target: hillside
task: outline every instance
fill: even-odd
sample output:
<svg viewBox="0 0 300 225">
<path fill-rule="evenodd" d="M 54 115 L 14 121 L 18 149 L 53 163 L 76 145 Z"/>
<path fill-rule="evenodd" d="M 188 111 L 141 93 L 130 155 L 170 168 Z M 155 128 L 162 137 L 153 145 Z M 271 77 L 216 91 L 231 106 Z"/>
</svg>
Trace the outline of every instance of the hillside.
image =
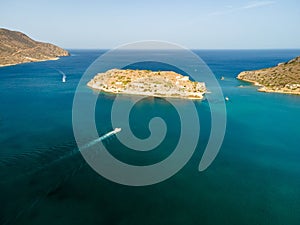
<svg viewBox="0 0 300 225">
<path fill-rule="evenodd" d="M 20 32 L 16 31 L 11 31 L 6 29 L 0 28 L 0 66 L 5 66 L 12 65 L 29 62 L 33 62 L 49 60 L 54 60 L 61 56 L 68 56 L 69 52 L 52 44 L 39 42 L 33 40 L 26 35 Z"/>
<path fill-rule="evenodd" d="M 260 86 L 259 91 L 268 92 L 273 92 L 289 94 L 300 94 L 300 56 L 299 56 L 285 63 L 279 63 L 277 66 L 253 71 L 245 71 L 240 73 L 237 78 L 241 80 L 253 83 L 258 86 Z"/>
</svg>

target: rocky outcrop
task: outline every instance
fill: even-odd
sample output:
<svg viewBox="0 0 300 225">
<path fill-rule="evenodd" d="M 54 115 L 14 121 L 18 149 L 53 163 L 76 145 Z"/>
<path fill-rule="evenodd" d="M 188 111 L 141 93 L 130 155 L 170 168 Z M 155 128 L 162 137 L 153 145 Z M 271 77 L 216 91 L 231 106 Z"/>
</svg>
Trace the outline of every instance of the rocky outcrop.
<svg viewBox="0 0 300 225">
<path fill-rule="evenodd" d="M 54 60 L 61 56 L 68 56 L 69 52 L 52 44 L 39 42 L 33 40 L 26 35 L 20 32 L 16 31 L 12 31 L 5 29 L 0 28 L 0 66 L 5 66 L 12 65 L 29 62 L 33 62 L 49 60 Z"/>
<path fill-rule="evenodd" d="M 163 97 L 187 98 L 198 99 L 202 99 L 206 91 L 205 83 L 201 82 L 197 82 L 189 80 L 189 77 L 176 73 L 172 71 L 161 71 L 139 70 L 128 70 L 113 69 L 104 73 L 100 73 L 95 76 L 87 85 L 93 89 L 105 92 L 112 93 L 119 93 L 137 95 L 141 95 Z"/>
</svg>

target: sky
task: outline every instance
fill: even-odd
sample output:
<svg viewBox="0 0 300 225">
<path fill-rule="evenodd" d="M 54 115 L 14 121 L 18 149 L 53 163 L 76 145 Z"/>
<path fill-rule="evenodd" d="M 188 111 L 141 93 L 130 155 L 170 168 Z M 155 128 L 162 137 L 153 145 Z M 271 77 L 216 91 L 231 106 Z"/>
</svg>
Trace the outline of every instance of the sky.
<svg viewBox="0 0 300 225">
<path fill-rule="evenodd" d="M 72 0 L 46 0 L 0 0 L 0 27 L 21 31 L 36 40 L 49 42 L 68 49 L 108 49 L 131 42 L 147 40 L 158 40 L 172 42 L 193 49 L 267 49 L 300 48 L 300 31 L 299 27 L 300 17 L 300 0 L 264 0 L 260 1 L 236 0 L 213 0 L 209 1 L 195 0 L 150 0 L 146 1 L 140 0 L 106 0 L 88 0 L 84 1 Z"/>
</svg>

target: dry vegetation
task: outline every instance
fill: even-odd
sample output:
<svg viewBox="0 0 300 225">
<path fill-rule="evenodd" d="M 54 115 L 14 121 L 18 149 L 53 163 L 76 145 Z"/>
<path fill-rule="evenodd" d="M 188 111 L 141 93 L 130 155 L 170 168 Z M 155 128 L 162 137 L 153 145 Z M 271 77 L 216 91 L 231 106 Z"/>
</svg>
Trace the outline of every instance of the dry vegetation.
<svg viewBox="0 0 300 225">
<path fill-rule="evenodd" d="M 293 59 L 286 63 L 281 63 L 276 66 L 275 67 L 252 71 L 245 71 L 240 73 L 237 78 L 241 80 L 250 82 L 262 87 L 258 91 L 271 92 L 285 93 L 292 94 L 300 94 L 300 56 Z"/>
<path fill-rule="evenodd" d="M 32 62 L 48 60 L 55 59 L 60 56 L 66 56 L 70 54 L 67 51 L 56 46 L 48 43 L 44 43 L 35 41 L 30 38 L 24 34 L 20 32 L 7 30 L 8 29 L 0 29 L 0 66 L 13 65 L 28 62 Z"/>
<path fill-rule="evenodd" d="M 103 73 L 97 74 L 88 84 L 89 87 L 102 91 L 112 93 L 120 93 L 141 95 L 154 96 L 174 97 L 189 98 L 196 98 L 201 99 L 206 91 L 205 84 L 201 82 L 196 82 L 190 81 L 187 76 L 183 76 L 179 74 L 172 71 L 158 71 L 156 72 L 148 70 L 127 70 L 113 69 Z"/>
</svg>

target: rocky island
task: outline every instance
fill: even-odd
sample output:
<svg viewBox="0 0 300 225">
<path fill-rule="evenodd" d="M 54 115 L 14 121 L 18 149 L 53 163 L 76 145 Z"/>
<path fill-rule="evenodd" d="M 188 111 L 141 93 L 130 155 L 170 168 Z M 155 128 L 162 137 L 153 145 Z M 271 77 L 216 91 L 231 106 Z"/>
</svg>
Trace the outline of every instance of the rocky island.
<svg viewBox="0 0 300 225">
<path fill-rule="evenodd" d="M 50 60 L 55 60 L 59 58 L 57 57 L 64 56 L 68 56 L 69 52 L 52 44 L 34 41 L 26 35 L 22 33 L 17 31 L 13 31 L 6 29 L 0 28 L 0 66 L 6 66 L 29 62 L 34 62 Z"/>
<path fill-rule="evenodd" d="M 277 66 L 253 71 L 245 71 L 240 73 L 237 78 L 244 81 L 250 82 L 259 87 L 258 91 L 267 92 L 272 92 L 288 94 L 295 94 L 300 95 L 300 56 L 299 56 L 287 62 L 283 63 L 279 63 Z"/>
<path fill-rule="evenodd" d="M 172 71 L 161 71 L 139 70 L 132 70 L 128 69 L 124 70 L 118 69 L 111 69 L 104 73 L 100 73 L 95 76 L 87 85 L 91 88 L 100 91 L 111 93 L 119 93 L 137 95 L 141 95 L 161 97 L 189 98 L 196 99 L 202 99 L 206 91 L 205 83 L 201 82 L 191 81 L 188 76 L 184 76 L 180 74 L 176 73 Z"/>
</svg>

